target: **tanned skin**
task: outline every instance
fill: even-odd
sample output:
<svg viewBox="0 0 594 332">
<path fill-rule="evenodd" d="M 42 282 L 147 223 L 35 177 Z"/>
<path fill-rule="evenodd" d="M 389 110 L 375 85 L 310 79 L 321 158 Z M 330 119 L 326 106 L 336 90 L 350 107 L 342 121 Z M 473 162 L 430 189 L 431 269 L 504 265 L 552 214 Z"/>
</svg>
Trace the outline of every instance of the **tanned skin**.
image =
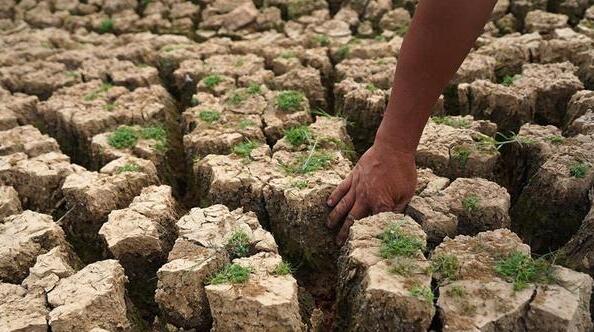
<svg viewBox="0 0 594 332">
<path fill-rule="evenodd" d="M 445 86 L 455 73 L 469 52 L 489 18 L 497 0 L 421 0 L 417 7 L 409 29 L 403 42 L 397 64 L 390 99 L 382 121 L 375 138 L 373 146 L 364 153 L 350 174 L 333 192 L 326 203 L 333 208 L 327 221 L 327 227 L 332 228 L 340 227 L 337 237 L 337 242 L 342 243 L 347 239 L 349 229 L 355 220 L 374 214 L 389 211 L 402 212 L 414 194 L 417 178 L 415 160 L 415 152 L 423 130 L 430 115 L 431 110 Z"/>
</svg>

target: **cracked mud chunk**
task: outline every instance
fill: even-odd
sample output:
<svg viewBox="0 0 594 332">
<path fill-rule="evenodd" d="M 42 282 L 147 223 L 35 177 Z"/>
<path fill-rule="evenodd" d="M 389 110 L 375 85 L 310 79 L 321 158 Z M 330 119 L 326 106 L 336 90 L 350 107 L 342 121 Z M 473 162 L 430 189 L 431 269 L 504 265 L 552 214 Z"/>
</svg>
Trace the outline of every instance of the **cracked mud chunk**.
<svg viewBox="0 0 594 332">
<path fill-rule="evenodd" d="M 546 35 L 552 33 L 555 29 L 568 27 L 568 19 L 567 15 L 551 13 L 541 10 L 536 10 L 527 13 L 525 20 L 524 27 L 525 31 L 529 33 L 533 32 L 537 32 L 542 35 Z"/>
<path fill-rule="evenodd" d="M 248 279 L 237 285 L 235 280 L 224 280 L 213 282 L 205 288 L 213 320 L 212 331 L 228 331 L 232 330 L 267 331 L 277 330 L 288 331 L 302 331 L 306 330 L 301 318 L 298 300 L 298 288 L 296 280 L 286 271 L 280 271 L 279 267 L 284 263 L 278 253 L 264 252 L 245 258 L 240 258 L 233 260 L 233 266 L 243 267 L 248 274 Z"/>
<path fill-rule="evenodd" d="M 17 191 L 11 186 L 0 186 L 0 220 L 11 215 L 20 213 L 22 210 L 21 202 L 20 202 Z"/>
<path fill-rule="evenodd" d="M 326 88 L 323 84 L 319 71 L 310 67 L 293 69 L 284 74 L 276 77 L 267 82 L 271 88 L 278 90 L 295 90 L 303 92 L 313 107 L 324 109 L 327 108 L 326 95 Z"/>
<path fill-rule="evenodd" d="M 106 131 L 112 130 L 121 125 L 141 125 L 146 126 L 160 124 L 166 129 L 172 127 L 177 115 L 174 100 L 164 88 L 158 85 L 138 88 L 132 91 L 120 86 L 116 86 L 96 80 L 63 89 L 57 92 L 39 107 L 47 124 L 48 131 L 61 144 L 61 148 L 67 153 L 72 156 L 74 161 L 86 165 L 90 164 L 91 142 L 93 136 Z"/>
<path fill-rule="evenodd" d="M 72 276 L 62 279 L 55 288 L 46 295 L 52 309 L 48 316 L 51 329 L 58 332 L 90 330 L 94 328 L 100 328 L 112 331 L 137 329 L 133 309 L 128 307 L 125 292 L 125 285 L 127 281 L 124 270 L 116 260 L 105 260 L 88 265 Z"/>
<path fill-rule="evenodd" d="M 4 90 L 0 87 L 0 130 L 6 130 L 21 125 L 34 124 L 39 128 L 44 126 L 37 111 L 38 97 L 18 93 L 11 95 L 8 91 Z"/>
<path fill-rule="evenodd" d="M 570 99 L 565 116 L 563 120 L 563 128 L 566 135 L 571 136 L 579 134 L 586 134 L 590 133 L 589 129 L 592 125 L 592 121 L 587 121 L 592 116 L 587 116 L 581 119 L 579 119 L 588 113 L 592 113 L 594 110 L 594 91 L 584 90 L 575 93 Z"/>
<path fill-rule="evenodd" d="M 229 262 L 230 258 L 248 256 L 258 252 L 266 252 L 277 253 L 277 247 L 273 237 L 261 227 L 255 214 L 249 212 L 245 213 L 240 209 L 232 211 L 222 205 L 215 205 L 204 209 L 194 208 L 185 216 L 178 221 L 179 237 L 169 255 L 167 263 L 158 270 L 158 287 L 155 295 L 155 299 L 167 321 L 179 327 L 205 329 L 210 326 L 211 320 L 209 308 L 204 288 L 211 276 Z"/>
<path fill-rule="evenodd" d="M 9 155 L 0 157 L 0 182 L 5 185 L 9 185 L 15 188 L 18 193 L 24 208 L 44 212 L 50 213 L 56 210 L 59 206 L 63 195 L 61 187 L 66 177 L 72 174 L 81 172 L 85 169 L 77 165 L 71 164 L 68 156 L 58 152 L 52 152 L 43 154 L 30 158 L 24 153 L 20 152 Z"/>
<path fill-rule="evenodd" d="M 493 41 L 479 48 L 476 52 L 476 54 L 486 55 L 494 57 L 496 61 L 495 71 L 498 77 L 503 77 L 506 75 L 513 75 L 520 71 L 523 64 L 532 61 L 532 59 L 538 59 L 540 44 L 543 38 L 537 33 L 522 34 L 514 33 L 493 40 Z"/>
<path fill-rule="evenodd" d="M 5 282 L 20 283 L 27 275 L 30 267 L 34 265 L 37 256 L 45 253 L 56 246 L 62 245 L 66 245 L 65 235 L 61 228 L 53 220 L 51 216 L 34 212 L 28 210 L 19 214 L 6 217 L 0 224 L 0 280 Z"/>
<path fill-rule="evenodd" d="M 431 277 L 426 271 L 431 267 L 423 254 L 426 244 L 426 236 L 417 223 L 409 217 L 398 214 L 387 212 L 355 221 L 350 230 L 349 236 L 339 259 L 339 276 L 337 308 L 338 318 L 336 327 L 341 330 L 355 331 L 361 330 L 410 331 L 423 331 L 428 329 L 435 311 L 431 286 Z"/>
<path fill-rule="evenodd" d="M 536 125 L 526 125 L 519 131 L 517 142 L 512 144 L 505 158 L 512 162 L 507 164 L 513 167 L 511 184 L 524 186 L 515 190 L 516 202 L 511 210 L 512 226 L 536 252 L 546 252 L 557 248 L 565 243 L 578 229 L 588 210 L 588 192 L 594 181 L 594 173 L 592 167 L 594 160 L 592 137 L 584 135 L 568 138 L 561 136 L 560 130 L 553 127 L 544 127 Z"/>
<path fill-rule="evenodd" d="M 580 63 L 580 53 L 590 51 L 594 45 L 592 39 L 585 35 L 576 32 L 570 28 L 562 28 L 553 30 L 551 39 L 543 41 L 540 46 L 539 51 L 540 62 L 545 63 L 549 63 L 569 61 L 577 65 Z"/>
<path fill-rule="evenodd" d="M 284 90 L 277 92 L 270 92 L 266 97 L 268 101 L 268 105 L 265 111 L 262 115 L 262 120 L 265 124 L 264 133 L 269 141 L 274 142 L 280 139 L 289 128 L 301 125 L 305 125 L 313 121 L 310 112 L 310 102 L 302 92 L 294 90 Z"/>
<path fill-rule="evenodd" d="M 141 189 L 157 182 L 155 178 L 139 170 L 131 172 L 119 172 L 113 175 L 86 171 L 68 176 L 65 180 L 62 189 L 66 202 L 66 207 L 68 211 L 63 218 L 62 225 L 73 242 L 83 261 L 89 260 L 101 246 L 98 240 L 98 232 L 103 223 L 107 221 L 108 215 L 112 210 L 124 208 L 130 204 L 135 196 L 140 195 Z"/>
<path fill-rule="evenodd" d="M 20 126 L 4 131 L 0 131 L 0 155 L 9 155 L 14 153 L 23 152 L 30 158 L 46 153 L 53 152 L 59 152 L 59 146 L 55 139 L 43 134 L 36 128 L 30 125 Z"/>
<path fill-rule="evenodd" d="M 337 81 L 341 81 L 349 79 L 358 83 L 365 83 L 368 90 L 373 90 L 373 87 L 386 90 L 386 89 L 390 89 L 393 77 L 393 72 L 396 65 L 396 59 L 392 57 L 384 57 L 386 58 L 372 59 L 351 59 L 343 61 L 336 65 L 336 69 Z"/>
<path fill-rule="evenodd" d="M 434 276 L 438 280 L 440 297 L 437 302 L 439 317 L 446 331 L 473 330 L 487 330 L 491 329 L 540 331 L 545 321 L 548 329 L 558 331 L 588 331 L 592 325 L 589 314 L 589 299 L 591 294 L 592 280 L 589 276 L 546 262 L 543 258 L 535 259 L 530 257 L 530 248 L 521 242 L 517 235 L 505 229 L 483 232 L 474 237 L 462 236 L 446 240 L 436 248 L 431 257 Z"/>
<path fill-rule="evenodd" d="M 335 114 L 341 114 L 349 119 L 349 132 L 358 151 L 364 151 L 372 145 L 375 133 L 383 117 L 383 113 L 387 104 L 388 98 L 387 92 L 369 85 L 361 83 L 357 83 L 349 79 L 347 79 L 335 85 L 334 89 L 335 99 Z"/>
<path fill-rule="evenodd" d="M 494 179 L 498 176 L 497 169 L 500 158 L 493 135 L 495 134 L 496 126 L 488 121 L 474 120 L 470 117 L 438 116 L 431 119 L 427 124 L 423 132 L 416 154 L 416 163 L 421 167 L 431 168 L 438 175 L 454 179 L 458 177 L 481 177 L 489 179 Z"/>
<path fill-rule="evenodd" d="M 113 59 L 90 59 L 83 62 L 79 71 L 86 81 L 97 80 L 108 81 L 112 81 L 114 85 L 123 86 L 132 90 L 139 87 L 146 87 L 160 83 L 157 69 L 149 66 L 139 66 L 130 61 L 124 61 Z"/>
<path fill-rule="evenodd" d="M 43 289 L 36 289 L 28 291 L 24 288 L 20 286 L 6 283 L 0 283 L 0 330 L 8 332 L 28 331 L 29 332 L 44 332 L 48 330 L 48 324 L 46 317 L 49 311 L 47 305 Z"/>
<path fill-rule="evenodd" d="M 77 256 L 68 245 L 62 245 L 53 248 L 46 253 L 37 256 L 35 264 L 29 270 L 29 275 L 23 280 L 22 285 L 29 290 L 40 287 L 47 292 L 51 291 L 58 283 L 62 279 L 72 275 L 82 268 L 82 263 Z"/>
<path fill-rule="evenodd" d="M 255 114 L 243 114 L 225 110 L 219 99 L 208 98 L 206 94 L 197 94 L 198 98 L 203 101 L 199 105 L 188 109 L 182 114 L 185 130 L 185 134 L 183 140 L 186 160 L 190 162 L 196 158 L 202 158 L 209 154 L 229 154 L 233 152 L 233 148 L 239 144 L 248 141 L 257 143 L 266 141 L 262 128 L 264 125 L 258 110 L 254 110 Z"/>
<path fill-rule="evenodd" d="M 72 75 L 64 64 L 55 62 L 37 61 L 28 63 L 12 66 L 0 67 L 0 81 L 4 87 L 13 92 L 20 92 L 37 96 L 42 99 L 46 99 L 51 96 L 53 92 L 63 87 L 70 86 L 82 81 L 79 75 Z"/>
<path fill-rule="evenodd" d="M 414 196 L 406 209 L 406 213 L 418 222 L 427 234 L 428 240 L 431 244 L 438 244 L 447 236 L 452 237 L 459 234 L 472 235 L 482 231 L 508 227 L 511 225 L 509 213 L 510 205 L 510 197 L 506 190 L 495 183 L 479 178 L 458 178 L 446 187 L 433 193 L 425 191 L 419 196 Z M 442 184 L 442 180 L 436 183 Z"/>
</svg>

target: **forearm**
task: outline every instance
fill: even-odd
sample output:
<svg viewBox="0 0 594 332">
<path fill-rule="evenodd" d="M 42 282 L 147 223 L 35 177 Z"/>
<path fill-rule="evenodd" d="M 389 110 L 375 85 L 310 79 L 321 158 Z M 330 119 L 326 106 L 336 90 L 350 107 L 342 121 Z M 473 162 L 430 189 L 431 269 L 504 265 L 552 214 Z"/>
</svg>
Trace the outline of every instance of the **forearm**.
<svg viewBox="0 0 594 332">
<path fill-rule="evenodd" d="M 496 0 L 421 0 L 418 5 L 409 30 L 403 42 L 395 73 L 391 95 L 384 117 L 376 136 L 376 144 L 387 145 L 403 153 L 414 153 L 433 106 L 444 88 L 465 58 L 489 17 Z"/>
</svg>

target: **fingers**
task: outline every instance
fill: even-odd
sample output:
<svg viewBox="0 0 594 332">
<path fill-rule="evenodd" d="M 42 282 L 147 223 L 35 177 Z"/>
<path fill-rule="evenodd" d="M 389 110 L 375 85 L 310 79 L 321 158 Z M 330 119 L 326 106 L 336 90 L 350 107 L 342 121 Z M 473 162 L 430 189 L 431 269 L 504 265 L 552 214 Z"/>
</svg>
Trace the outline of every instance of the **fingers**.
<svg viewBox="0 0 594 332">
<path fill-rule="evenodd" d="M 334 207 L 343 197 L 349 190 L 351 186 L 352 180 L 352 173 L 347 176 L 347 178 L 343 180 L 331 194 L 328 199 L 326 204 L 330 207 Z"/>
<path fill-rule="evenodd" d="M 347 214 L 351 209 L 355 201 L 355 193 L 354 188 L 353 190 L 349 190 L 347 194 L 342 198 L 330 213 L 328 219 L 327 224 L 326 224 L 328 228 L 335 228 L 347 215 Z"/>
<path fill-rule="evenodd" d="M 350 227 L 353 225 L 354 221 L 365 217 L 368 215 L 369 209 L 363 204 L 356 202 L 355 204 L 349 213 L 338 234 L 336 239 L 336 243 L 340 245 L 345 242 L 348 236 Z"/>
</svg>

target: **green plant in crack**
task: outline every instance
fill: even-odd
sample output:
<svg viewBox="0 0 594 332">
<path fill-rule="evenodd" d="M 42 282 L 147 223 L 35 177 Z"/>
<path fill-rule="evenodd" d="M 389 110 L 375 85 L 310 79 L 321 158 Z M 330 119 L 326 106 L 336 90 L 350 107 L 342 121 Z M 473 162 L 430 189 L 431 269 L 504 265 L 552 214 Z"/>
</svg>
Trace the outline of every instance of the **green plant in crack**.
<svg viewBox="0 0 594 332">
<path fill-rule="evenodd" d="M 561 144 L 563 143 L 565 139 L 563 136 L 557 135 L 552 135 L 545 138 L 546 140 L 553 144 Z"/>
<path fill-rule="evenodd" d="M 142 128 L 141 127 L 139 134 L 142 139 L 150 139 L 156 141 L 154 148 L 159 151 L 164 151 L 167 147 L 167 130 L 161 125 L 154 125 Z"/>
<path fill-rule="evenodd" d="M 456 128 L 468 128 L 470 127 L 470 123 L 467 119 L 454 117 L 450 116 L 435 116 L 431 118 L 433 122 L 437 124 L 441 124 Z"/>
<path fill-rule="evenodd" d="M 467 295 L 466 290 L 461 286 L 457 285 L 453 285 L 447 289 L 446 294 L 451 297 L 460 298 L 462 298 L 466 296 Z"/>
<path fill-rule="evenodd" d="M 233 147 L 233 153 L 241 157 L 246 158 L 250 158 L 251 153 L 257 146 L 258 148 L 258 143 L 248 140 L 246 141 L 238 144 Z"/>
<path fill-rule="evenodd" d="M 326 153 L 322 152 L 316 152 L 312 150 L 307 156 L 301 156 L 292 163 L 288 165 L 281 164 L 281 166 L 287 174 L 305 174 L 317 171 L 329 167 L 333 158 Z"/>
<path fill-rule="evenodd" d="M 208 280 L 208 284 L 215 285 L 228 283 L 235 284 L 245 283 L 249 278 L 252 269 L 248 267 L 244 267 L 238 264 L 227 264 L 222 270 L 215 274 Z"/>
<path fill-rule="evenodd" d="M 294 146 L 299 146 L 305 143 L 309 143 L 312 139 L 312 135 L 308 127 L 304 125 L 300 126 L 294 127 L 285 131 L 285 135 L 284 136 L 289 143 Z"/>
<path fill-rule="evenodd" d="M 569 167 L 570 175 L 575 178 L 585 178 L 585 177 L 588 172 L 590 168 L 590 165 L 585 162 L 581 161 L 576 161 L 578 162 L 575 162 Z"/>
<path fill-rule="evenodd" d="M 256 126 L 256 124 L 254 121 L 247 119 L 243 119 L 239 121 L 238 127 L 241 129 L 245 129 L 247 128 Z"/>
<path fill-rule="evenodd" d="M 245 257 L 249 255 L 251 247 L 250 243 L 250 239 L 247 233 L 242 230 L 237 230 L 232 233 L 225 246 L 226 249 L 229 254 L 231 259 Z"/>
<path fill-rule="evenodd" d="M 110 90 L 113 86 L 109 83 L 102 83 L 98 88 L 90 92 L 84 96 L 84 100 L 87 101 L 91 101 L 97 99 L 99 96 L 104 94 Z"/>
<path fill-rule="evenodd" d="M 343 45 L 339 47 L 336 52 L 336 56 L 337 60 L 341 61 L 345 59 L 349 55 L 351 50 L 349 45 Z"/>
<path fill-rule="evenodd" d="M 328 46 L 330 43 L 330 39 L 327 35 L 319 34 L 315 34 L 312 39 L 314 43 L 320 46 Z"/>
<path fill-rule="evenodd" d="M 294 269 L 290 263 L 283 260 L 278 264 L 272 272 L 273 275 L 280 276 L 288 275 L 293 273 Z"/>
<path fill-rule="evenodd" d="M 290 90 L 280 91 L 276 97 L 276 104 L 281 111 L 290 112 L 295 111 L 299 108 L 301 104 L 305 99 L 304 94 L 298 91 Z"/>
<path fill-rule="evenodd" d="M 127 126 L 120 126 L 113 132 L 108 136 L 108 144 L 117 149 L 122 149 L 131 148 L 135 146 L 138 141 L 139 137 L 137 132 L 134 128 Z"/>
<path fill-rule="evenodd" d="M 419 269 L 419 267 L 415 260 L 407 257 L 399 257 L 393 260 L 389 271 L 394 274 L 395 274 L 407 277 L 412 275 L 416 273 Z"/>
<path fill-rule="evenodd" d="M 198 115 L 198 116 L 200 120 L 210 124 L 215 122 L 219 120 L 221 116 L 220 112 L 209 109 L 208 109 L 201 111 Z"/>
<path fill-rule="evenodd" d="M 365 89 L 371 92 L 379 91 L 378 90 L 378 88 L 372 83 L 368 83 L 367 85 L 366 83 Z"/>
<path fill-rule="evenodd" d="M 443 254 L 432 257 L 431 264 L 431 271 L 434 273 L 439 275 L 440 279 L 445 280 L 452 281 L 457 279 L 457 275 L 459 270 L 459 262 L 456 256 L 452 255 L 444 254 Z"/>
<path fill-rule="evenodd" d="M 478 150 L 488 152 L 496 152 L 497 150 L 497 141 L 493 138 L 489 136 L 479 133 L 477 135 L 472 138 L 475 140 L 475 146 Z"/>
<path fill-rule="evenodd" d="M 253 83 L 249 85 L 247 89 L 247 93 L 250 95 L 258 95 L 262 94 L 262 89 L 261 85 L 256 83 Z"/>
<path fill-rule="evenodd" d="M 131 163 L 127 163 L 122 166 L 118 168 L 117 173 L 133 172 L 137 172 L 140 171 L 140 166 L 135 163 L 129 162 Z"/>
<path fill-rule="evenodd" d="M 471 152 L 467 147 L 463 146 L 456 146 L 452 149 L 451 153 L 451 157 L 458 162 L 459 166 L 463 168 L 465 167 L 468 161 Z"/>
<path fill-rule="evenodd" d="M 406 234 L 402 231 L 400 224 L 395 223 L 390 225 L 380 234 L 379 239 L 381 240 L 380 255 L 384 258 L 391 259 L 397 256 L 411 257 L 419 251 L 423 251 L 425 247 L 422 241 L 417 237 Z"/>
<path fill-rule="evenodd" d="M 116 106 L 117 105 L 113 102 L 109 102 L 103 105 L 103 109 L 110 112 L 114 110 Z"/>
<path fill-rule="evenodd" d="M 112 32 L 114 28 L 114 24 L 113 20 L 108 18 L 101 21 L 99 26 L 98 28 L 98 32 L 102 34 Z"/>
<path fill-rule="evenodd" d="M 404 25 L 397 27 L 394 31 L 396 34 L 397 35 L 401 37 L 404 37 L 408 31 L 409 27 L 408 25 Z"/>
<path fill-rule="evenodd" d="M 500 84 L 506 86 L 511 86 L 514 82 L 515 81 L 520 78 L 520 75 L 516 75 L 510 76 L 511 75 L 507 75 L 503 77 Z"/>
<path fill-rule="evenodd" d="M 424 301 L 428 303 L 433 303 L 434 297 L 434 295 L 432 291 L 429 287 L 423 286 L 417 284 L 412 287 L 410 291 L 410 295 L 414 297 Z"/>
<path fill-rule="evenodd" d="M 470 213 L 474 212 L 478 210 L 480 206 L 480 198 L 477 196 L 473 194 L 469 194 L 462 199 L 462 206 L 466 212 Z"/>
<path fill-rule="evenodd" d="M 211 74 L 202 79 L 202 83 L 203 83 L 205 87 L 211 90 L 215 88 L 218 84 L 222 82 L 222 77 L 219 75 L 215 74 Z"/>
<path fill-rule="evenodd" d="M 248 98 L 248 94 L 244 91 L 240 90 L 236 90 L 227 98 L 226 103 L 232 106 L 237 106 L 241 104 Z"/>
<path fill-rule="evenodd" d="M 531 283 L 542 283 L 547 284 L 555 282 L 555 277 L 554 279 L 552 264 L 543 258 L 535 259 L 528 255 L 518 251 L 515 251 L 506 257 L 496 262 L 495 268 L 495 272 L 509 282 L 513 282 L 513 290 L 518 291 L 524 289 Z"/>
<path fill-rule="evenodd" d="M 292 187 L 299 189 L 304 189 L 308 187 L 309 183 L 308 181 L 304 180 L 297 180 L 292 183 Z"/>
<path fill-rule="evenodd" d="M 499 131 L 496 135 L 497 140 L 496 144 L 496 148 L 499 150 L 502 146 L 509 144 L 513 144 L 515 143 L 523 147 L 523 145 L 527 145 L 534 144 L 535 142 L 532 138 L 526 137 L 521 136 L 513 132 L 509 132 L 508 136 L 500 132 Z"/>
</svg>

